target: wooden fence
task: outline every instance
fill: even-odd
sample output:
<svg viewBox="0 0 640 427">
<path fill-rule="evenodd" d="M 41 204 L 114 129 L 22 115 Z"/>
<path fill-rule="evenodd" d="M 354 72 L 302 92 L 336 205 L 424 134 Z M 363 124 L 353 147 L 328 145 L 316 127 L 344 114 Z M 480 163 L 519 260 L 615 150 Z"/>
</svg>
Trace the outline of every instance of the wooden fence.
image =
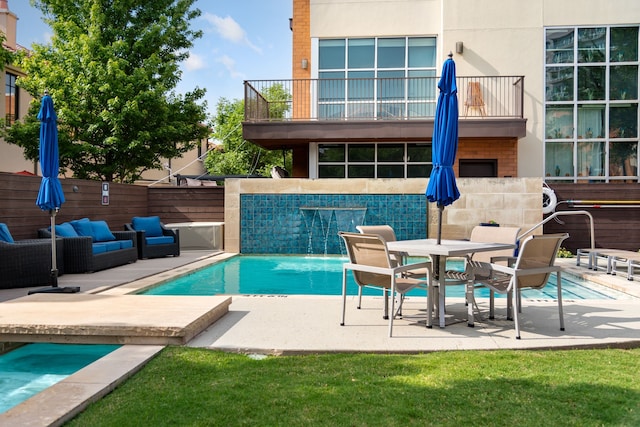
<svg viewBox="0 0 640 427">
<path fill-rule="evenodd" d="M 594 221 L 595 247 L 620 249 L 636 251 L 640 248 L 640 185 L 636 183 L 628 184 L 586 184 L 555 184 L 551 185 L 559 202 L 555 211 L 568 211 L 585 210 L 592 214 Z M 569 232 L 570 238 L 562 245 L 574 253 L 577 248 L 585 248 L 590 247 L 590 228 L 588 215 L 559 216 L 558 218 L 562 223 L 552 220 L 545 224 L 544 233 Z M 614 203 L 621 200 L 625 203 Z"/>
<path fill-rule="evenodd" d="M 134 216 L 158 215 L 163 223 L 201 221 L 224 221 L 224 187 L 149 187 L 123 184 L 109 183 L 109 205 L 102 205 L 102 182 L 72 179 L 62 179 L 62 185 L 66 200 L 56 218 L 57 223 L 85 217 L 105 220 L 113 230 L 120 230 Z M 9 173 L 0 173 L 0 222 L 6 223 L 15 239 L 37 238 L 37 228 L 47 227 L 50 223 L 49 213 L 41 210 L 35 203 L 41 180 L 39 176 L 26 176 Z"/>
<path fill-rule="evenodd" d="M 224 222 L 224 187 L 150 187 L 111 183 L 109 187 L 109 205 L 102 205 L 101 193 L 102 182 L 63 178 L 62 183 L 66 200 L 56 218 L 57 223 L 85 217 L 105 220 L 113 230 L 119 230 L 135 216 L 158 215 L 164 223 L 200 221 Z M 605 204 L 600 207 L 571 207 L 567 200 L 612 201 L 619 200 L 640 202 L 640 184 L 556 184 L 552 186 L 559 203 L 556 210 L 586 210 L 593 214 L 596 246 L 637 251 L 640 247 L 640 203 L 625 207 L 609 207 Z M 15 239 L 37 238 L 37 229 L 50 225 L 49 214 L 39 209 L 35 204 L 41 178 L 36 176 L 25 176 L 8 173 L 0 173 L 0 221 L 7 224 Z M 552 220 L 544 226 L 544 233 L 567 232 L 572 236 L 563 245 L 575 253 L 575 249 L 590 246 L 590 240 L 588 216 L 564 216 L 559 218 L 564 224 Z"/>
</svg>

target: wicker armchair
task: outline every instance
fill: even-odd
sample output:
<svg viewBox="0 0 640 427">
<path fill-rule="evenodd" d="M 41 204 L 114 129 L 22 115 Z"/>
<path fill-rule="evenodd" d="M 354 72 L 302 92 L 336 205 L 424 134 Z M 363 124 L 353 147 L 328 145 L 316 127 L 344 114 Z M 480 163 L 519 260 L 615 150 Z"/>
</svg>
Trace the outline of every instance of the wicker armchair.
<svg viewBox="0 0 640 427">
<path fill-rule="evenodd" d="M 138 255 L 139 259 L 158 258 L 168 256 L 172 256 L 176 257 L 180 255 L 180 239 L 179 230 L 166 228 L 161 222 L 158 222 L 158 227 L 160 228 L 162 235 L 157 237 L 159 237 L 168 242 L 164 243 L 149 244 L 154 238 L 149 239 L 146 230 L 134 228 L 134 223 L 126 223 L 124 226 L 125 230 L 135 232 L 137 240 Z M 171 240 L 167 238 L 171 236 Z"/>
<path fill-rule="evenodd" d="M 133 247 L 95 254 L 93 252 L 93 243 L 92 238 L 88 236 L 68 237 L 63 237 L 64 245 L 64 271 L 67 273 L 79 273 L 94 272 L 122 265 L 129 263 L 136 262 L 138 257 L 136 245 L 136 236 L 134 232 L 120 231 L 111 231 L 117 240 L 133 240 Z M 50 237 L 52 233 L 47 229 L 38 229 L 38 237 Z"/>
<path fill-rule="evenodd" d="M 4 289 L 37 286 L 48 286 L 51 282 L 52 259 L 51 254 L 51 239 L 29 239 L 10 243 L 0 241 L 0 289 Z M 56 247 L 58 275 L 64 274 L 63 258 L 63 239 L 56 238 Z"/>
</svg>

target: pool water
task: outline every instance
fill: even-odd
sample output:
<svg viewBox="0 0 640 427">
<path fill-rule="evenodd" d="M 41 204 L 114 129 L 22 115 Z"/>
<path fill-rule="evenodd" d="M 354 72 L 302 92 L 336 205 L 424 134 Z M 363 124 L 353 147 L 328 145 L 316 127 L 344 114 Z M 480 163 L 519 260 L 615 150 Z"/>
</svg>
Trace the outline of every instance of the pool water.
<svg viewBox="0 0 640 427">
<path fill-rule="evenodd" d="M 143 293 L 147 295 L 189 295 L 193 296 L 228 295 L 342 295 L 342 265 L 347 262 L 347 258 L 335 256 L 244 255 L 240 255 L 162 284 Z M 626 295 L 606 287 L 591 283 L 565 273 L 562 277 L 563 299 L 625 299 Z M 523 292 L 523 298 L 546 299 L 555 299 L 557 295 L 555 275 L 552 275 L 547 286 L 541 290 L 527 290 Z M 447 287 L 447 296 L 464 297 L 464 285 Z M 346 292 L 350 295 L 356 295 L 358 287 L 349 272 Z M 380 289 L 364 288 L 364 295 L 380 295 Z M 456 260 L 448 262 L 447 268 L 461 268 L 463 262 Z M 476 291 L 476 296 L 489 297 L 489 290 L 484 288 Z M 424 290 L 416 290 L 408 295 L 424 295 Z"/>
<path fill-rule="evenodd" d="M 17 405 L 43 390 L 55 384 L 120 347 L 119 345 L 83 345 L 39 343 L 25 345 L 0 356 L 0 413 L 4 412 Z"/>
</svg>

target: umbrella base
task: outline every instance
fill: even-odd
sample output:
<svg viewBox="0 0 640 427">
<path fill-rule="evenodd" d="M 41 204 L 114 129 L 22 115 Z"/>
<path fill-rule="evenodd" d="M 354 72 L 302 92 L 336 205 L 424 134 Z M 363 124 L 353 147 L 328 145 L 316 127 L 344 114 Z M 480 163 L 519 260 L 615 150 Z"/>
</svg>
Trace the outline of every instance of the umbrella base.
<svg viewBox="0 0 640 427">
<path fill-rule="evenodd" d="M 28 291 L 28 295 L 39 293 L 77 293 L 80 291 L 80 287 L 70 286 L 66 287 L 49 286 L 51 287 L 42 288 Z"/>
</svg>

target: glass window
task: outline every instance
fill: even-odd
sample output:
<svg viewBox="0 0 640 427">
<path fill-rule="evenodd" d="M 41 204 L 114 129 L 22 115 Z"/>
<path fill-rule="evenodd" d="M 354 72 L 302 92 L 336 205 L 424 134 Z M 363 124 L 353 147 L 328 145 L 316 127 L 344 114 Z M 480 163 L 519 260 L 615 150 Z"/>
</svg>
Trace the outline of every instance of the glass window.
<svg viewBox="0 0 640 427">
<path fill-rule="evenodd" d="M 378 74 L 378 83 L 379 99 L 386 100 L 405 100 L 405 86 L 404 71 L 380 71 Z"/>
<path fill-rule="evenodd" d="M 573 148 L 573 142 L 554 142 L 552 143 L 547 143 L 545 151 L 545 175 L 548 177 L 574 177 Z"/>
<path fill-rule="evenodd" d="M 546 116 L 545 133 L 547 138 L 552 139 L 559 139 L 572 138 L 573 134 L 573 105 L 549 105 L 546 110 Z"/>
<path fill-rule="evenodd" d="M 578 142 L 577 147 L 577 173 L 578 177 L 587 177 L 604 176 L 605 154 L 605 142 Z"/>
<path fill-rule="evenodd" d="M 348 178 L 375 178 L 375 170 L 374 165 L 348 165 Z"/>
<path fill-rule="evenodd" d="M 319 165 L 318 174 L 319 172 L 319 178 L 345 178 L 345 165 Z"/>
<path fill-rule="evenodd" d="M 569 180 L 594 182 L 614 180 L 630 180 L 637 183 L 640 179 L 637 168 L 638 132 L 639 68 L 638 47 L 639 27 L 619 26 L 557 29 L 547 29 L 546 34 L 547 63 L 545 73 L 545 175 L 552 180 Z M 578 52 L 573 59 L 569 51 Z"/>
<path fill-rule="evenodd" d="M 377 178 L 404 178 L 404 165 L 378 165 L 377 170 Z"/>
<path fill-rule="evenodd" d="M 546 74 L 546 101 L 569 101 L 573 100 L 574 71 L 574 67 L 547 67 Z"/>
<path fill-rule="evenodd" d="M 637 64 L 632 66 L 610 66 L 610 100 L 627 100 L 629 99 L 638 100 L 638 68 Z"/>
<path fill-rule="evenodd" d="M 19 109 L 18 104 L 19 99 L 18 95 L 19 93 L 18 89 L 16 85 L 17 76 L 8 72 L 7 72 L 5 76 L 5 115 L 6 123 L 10 125 L 14 123 L 18 118 L 18 113 Z"/>
<path fill-rule="evenodd" d="M 427 165 L 413 165 L 409 164 L 407 167 L 407 178 L 424 178 L 429 177 L 431 172 L 432 166 L 431 164 Z"/>
<path fill-rule="evenodd" d="M 319 156 L 319 162 L 345 162 L 345 144 L 336 144 L 332 145 L 326 144 L 320 144 L 318 148 Z"/>
<path fill-rule="evenodd" d="M 638 142 L 610 142 L 609 169 L 609 175 L 614 176 L 637 176 L 638 172 L 637 167 L 637 154 Z"/>
<path fill-rule="evenodd" d="M 407 162 L 413 163 L 418 162 L 432 162 L 432 149 L 431 144 L 407 144 Z"/>
<path fill-rule="evenodd" d="M 584 139 L 603 138 L 604 136 L 605 122 L 605 110 L 606 108 L 604 104 L 585 104 L 578 106 L 578 120 L 577 135 L 578 139 Z"/>
<path fill-rule="evenodd" d="M 585 66 L 581 67 L 578 67 L 578 100 L 605 100 L 605 84 L 606 67 L 602 66 Z"/>
<path fill-rule="evenodd" d="M 378 162 L 398 162 L 402 163 L 404 160 L 404 144 L 378 144 Z"/>
<path fill-rule="evenodd" d="M 611 31 L 610 54 L 611 62 L 615 62 L 638 61 L 638 27 L 613 27 Z"/>
<path fill-rule="evenodd" d="M 393 38 L 391 39 L 379 39 L 377 52 L 378 58 L 378 68 L 405 68 L 405 38 Z"/>
<path fill-rule="evenodd" d="M 435 67 L 436 63 L 436 38 L 410 38 L 408 41 L 408 66 L 413 68 L 428 67 Z"/>
<path fill-rule="evenodd" d="M 371 162 L 375 161 L 375 146 L 372 144 L 350 144 L 348 147 L 348 162 Z"/>
<path fill-rule="evenodd" d="M 609 131 L 609 138 L 637 138 L 638 105 L 634 103 L 635 104 L 613 104 L 610 106 Z"/>
<path fill-rule="evenodd" d="M 578 62 L 583 63 L 601 63 L 606 61 L 605 51 L 606 47 L 606 28 L 598 27 L 600 28 L 582 28 L 578 29 Z"/>
<path fill-rule="evenodd" d="M 322 72 L 318 74 L 320 78 L 318 84 L 318 99 L 320 102 L 325 101 L 335 101 L 339 100 L 343 101 L 345 98 L 345 87 L 344 72 Z"/>
<path fill-rule="evenodd" d="M 574 60 L 574 29 L 548 29 L 546 32 L 546 64 L 567 63 L 572 63 Z"/>
<path fill-rule="evenodd" d="M 345 69 L 345 39 L 339 39 L 335 40 L 329 39 L 327 40 L 319 40 L 319 69 Z"/>
<path fill-rule="evenodd" d="M 348 44 L 348 68 L 374 68 L 375 54 L 374 39 L 349 39 Z"/>
<path fill-rule="evenodd" d="M 374 100 L 374 71 L 350 71 L 348 74 L 348 100 Z"/>
<path fill-rule="evenodd" d="M 419 99 L 423 100 L 428 99 L 436 99 L 436 92 L 437 82 L 435 70 L 408 70 L 408 99 Z"/>
</svg>

